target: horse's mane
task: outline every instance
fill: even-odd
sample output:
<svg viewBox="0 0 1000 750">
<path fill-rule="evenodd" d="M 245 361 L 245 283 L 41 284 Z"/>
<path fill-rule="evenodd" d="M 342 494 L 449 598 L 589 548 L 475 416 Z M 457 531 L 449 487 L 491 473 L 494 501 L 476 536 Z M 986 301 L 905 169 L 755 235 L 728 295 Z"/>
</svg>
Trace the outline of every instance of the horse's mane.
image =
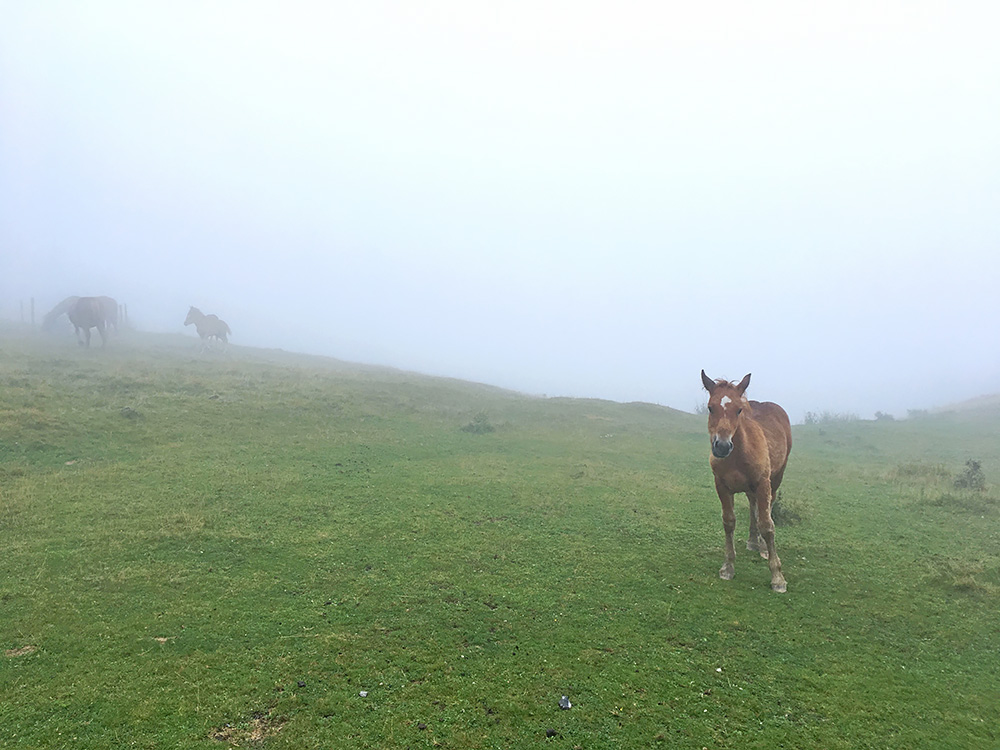
<svg viewBox="0 0 1000 750">
<path fill-rule="evenodd" d="M 714 380 L 716 387 L 728 387 L 735 390 L 739 384 L 732 381 L 727 380 L 719 378 Z"/>
</svg>

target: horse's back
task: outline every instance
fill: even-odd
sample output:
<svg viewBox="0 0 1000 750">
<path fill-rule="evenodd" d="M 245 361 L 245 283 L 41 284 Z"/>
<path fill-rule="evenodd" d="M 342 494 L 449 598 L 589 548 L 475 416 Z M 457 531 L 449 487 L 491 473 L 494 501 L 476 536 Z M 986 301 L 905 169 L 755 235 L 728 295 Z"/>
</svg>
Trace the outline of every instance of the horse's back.
<svg viewBox="0 0 1000 750">
<path fill-rule="evenodd" d="M 773 471 L 777 471 L 785 466 L 792 446 L 792 439 L 790 419 L 784 409 L 776 403 L 750 401 L 754 421 L 760 425 L 766 437 Z"/>
<path fill-rule="evenodd" d="M 75 326 L 82 328 L 98 327 L 103 329 L 104 317 L 101 302 L 99 298 L 93 297 L 79 297 L 73 305 L 68 314 L 71 321 Z"/>
<path fill-rule="evenodd" d="M 197 332 L 202 339 L 206 339 L 214 337 L 225 343 L 228 343 L 227 334 L 231 336 L 231 331 L 228 325 L 215 314 L 200 314 L 200 317 L 194 321 Z"/>
<path fill-rule="evenodd" d="M 225 341 L 227 334 L 231 335 L 231 331 L 227 323 L 216 315 L 214 314 L 209 314 L 204 317 L 210 321 L 210 329 L 214 335 Z"/>
</svg>

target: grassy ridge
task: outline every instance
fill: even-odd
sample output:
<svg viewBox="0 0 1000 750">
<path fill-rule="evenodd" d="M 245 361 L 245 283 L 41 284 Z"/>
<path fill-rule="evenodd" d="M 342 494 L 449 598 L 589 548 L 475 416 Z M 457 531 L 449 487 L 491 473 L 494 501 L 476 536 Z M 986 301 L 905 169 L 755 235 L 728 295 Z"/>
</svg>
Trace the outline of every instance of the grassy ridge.
<svg viewBox="0 0 1000 750">
<path fill-rule="evenodd" d="M 969 457 L 981 459 L 988 479 L 1000 473 L 997 413 L 967 412 L 898 423 L 852 423 L 799 427 L 782 495 L 804 519 L 777 532 L 790 593 L 772 595 L 765 561 L 738 549 L 736 580 L 719 581 L 723 529 L 707 463 L 703 419 L 652 405 L 528 397 L 478 385 L 254 349 L 200 356 L 190 338 L 124 336 L 103 352 L 7 332 L 0 342 L 0 643 L 0 744 L 12 747 L 371 747 L 774 747 L 986 747 L 996 745 L 999 571 L 996 491 L 958 492 L 951 481 Z M 493 432 L 462 431 L 478 417 Z M 563 693 L 574 702 L 569 712 L 556 706 Z"/>
</svg>

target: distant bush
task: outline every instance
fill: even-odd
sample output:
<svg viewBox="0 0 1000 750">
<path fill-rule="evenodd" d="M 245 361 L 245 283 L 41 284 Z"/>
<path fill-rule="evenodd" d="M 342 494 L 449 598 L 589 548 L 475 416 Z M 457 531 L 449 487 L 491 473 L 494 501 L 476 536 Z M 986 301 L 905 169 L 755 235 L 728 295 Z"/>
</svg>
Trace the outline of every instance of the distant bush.
<svg viewBox="0 0 1000 750">
<path fill-rule="evenodd" d="M 495 428 L 490 421 L 485 412 L 479 412 L 473 417 L 472 421 L 461 427 L 461 431 L 477 434 L 484 434 L 494 432 Z"/>
<path fill-rule="evenodd" d="M 973 513 L 979 515 L 1000 511 L 1000 501 L 991 493 L 986 493 L 987 483 L 979 461 L 970 458 L 965 464 L 965 469 L 952 478 L 952 489 L 926 498 L 924 502 L 929 505 L 949 509 L 953 511 Z"/>
<path fill-rule="evenodd" d="M 980 462 L 969 458 L 965 465 L 966 468 L 954 478 L 954 487 L 958 489 L 968 489 L 978 491 L 984 491 L 986 486 L 985 476 L 982 471 Z"/>
<path fill-rule="evenodd" d="M 875 414 L 876 421 L 895 421 L 894 415 L 880 411 L 877 411 Z"/>
</svg>

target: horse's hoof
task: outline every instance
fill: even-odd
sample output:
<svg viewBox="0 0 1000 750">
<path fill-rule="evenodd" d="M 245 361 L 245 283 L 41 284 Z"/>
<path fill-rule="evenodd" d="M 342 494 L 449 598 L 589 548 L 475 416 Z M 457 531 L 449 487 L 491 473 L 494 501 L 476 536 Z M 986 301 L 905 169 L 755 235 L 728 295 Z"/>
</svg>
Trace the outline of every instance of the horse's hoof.
<svg viewBox="0 0 1000 750">
<path fill-rule="evenodd" d="M 777 593 L 785 593 L 787 590 L 787 584 L 784 582 L 775 584 L 773 582 L 771 586 L 773 591 Z"/>
<path fill-rule="evenodd" d="M 769 555 L 767 550 L 766 549 L 763 549 L 759 550 L 760 557 L 765 560 L 769 560 Z"/>
<path fill-rule="evenodd" d="M 734 571 L 733 567 L 728 565 L 722 567 L 719 572 L 719 577 L 724 580 L 732 580 L 734 577 Z"/>
</svg>

